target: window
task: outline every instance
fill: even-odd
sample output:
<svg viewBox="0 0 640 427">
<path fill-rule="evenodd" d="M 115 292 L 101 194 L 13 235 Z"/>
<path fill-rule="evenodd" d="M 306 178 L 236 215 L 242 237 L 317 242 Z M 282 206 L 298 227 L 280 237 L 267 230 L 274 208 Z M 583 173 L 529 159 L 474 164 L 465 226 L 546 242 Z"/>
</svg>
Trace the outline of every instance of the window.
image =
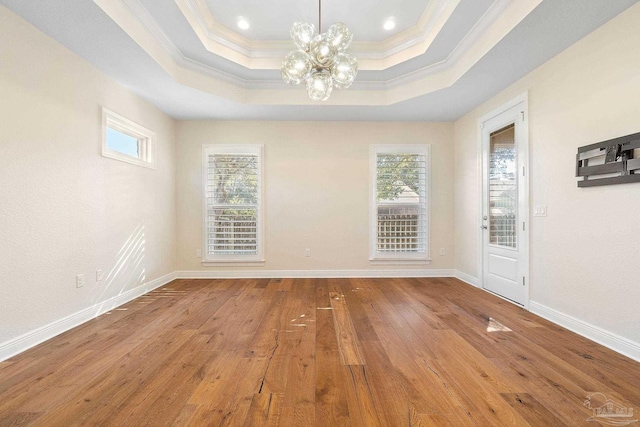
<svg viewBox="0 0 640 427">
<path fill-rule="evenodd" d="M 264 263 L 262 245 L 262 153 L 263 149 L 261 145 L 205 145 L 203 149 L 204 201 L 204 241 L 203 262 L 235 262 Z"/>
<path fill-rule="evenodd" d="M 371 216 L 370 223 L 371 229 L 370 260 L 383 262 L 416 261 L 429 261 L 428 199 L 429 177 L 429 145 L 373 145 L 371 149 Z"/>
<path fill-rule="evenodd" d="M 153 146 L 155 139 L 155 134 L 151 131 L 141 126 L 110 110 L 103 108 L 103 132 L 102 155 L 111 158 L 138 165 L 153 168 Z"/>
</svg>

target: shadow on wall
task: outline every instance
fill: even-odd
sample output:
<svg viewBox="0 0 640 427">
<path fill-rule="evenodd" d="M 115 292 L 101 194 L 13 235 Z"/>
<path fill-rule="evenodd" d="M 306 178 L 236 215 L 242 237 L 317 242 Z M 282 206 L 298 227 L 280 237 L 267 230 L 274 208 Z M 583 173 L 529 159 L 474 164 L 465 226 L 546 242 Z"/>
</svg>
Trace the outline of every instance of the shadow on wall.
<svg viewBox="0 0 640 427">
<path fill-rule="evenodd" d="M 115 264 L 104 278 L 104 283 L 101 293 L 94 298 L 94 304 L 115 297 L 135 288 L 145 283 L 146 277 L 146 270 L 144 266 L 145 252 L 146 242 L 144 225 L 138 225 L 121 248 L 116 256 L 117 260 Z"/>
</svg>

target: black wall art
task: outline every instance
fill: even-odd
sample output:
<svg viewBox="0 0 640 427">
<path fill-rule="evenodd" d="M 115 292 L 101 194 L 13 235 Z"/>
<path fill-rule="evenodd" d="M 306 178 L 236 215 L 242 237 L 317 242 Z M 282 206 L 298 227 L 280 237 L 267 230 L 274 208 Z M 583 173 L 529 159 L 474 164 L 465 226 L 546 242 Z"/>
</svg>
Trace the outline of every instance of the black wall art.
<svg viewBox="0 0 640 427">
<path fill-rule="evenodd" d="M 619 184 L 636 182 L 640 182 L 640 133 L 633 134 L 593 144 L 578 148 L 576 159 L 576 176 L 583 179 L 578 181 L 578 187 L 587 187 Z"/>
</svg>

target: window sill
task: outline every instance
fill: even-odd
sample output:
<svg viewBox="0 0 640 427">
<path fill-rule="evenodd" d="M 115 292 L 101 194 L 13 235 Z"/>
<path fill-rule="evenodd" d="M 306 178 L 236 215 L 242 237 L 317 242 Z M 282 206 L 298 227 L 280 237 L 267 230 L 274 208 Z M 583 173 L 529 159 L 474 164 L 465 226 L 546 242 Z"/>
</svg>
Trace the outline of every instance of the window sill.
<svg viewBox="0 0 640 427">
<path fill-rule="evenodd" d="M 262 267 L 266 264 L 264 260 L 255 261 L 235 260 L 207 260 L 202 262 L 202 266 L 214 266 L 223 267 L 227 266 L 240 267 Z"/>
<path fill-rule="evenodd" d="M 431 263 L 431 259 L 409 259 L 403 258 L 405 259 L 393 258 L 374 258 L 369 260 L 371 265 L 428 265 Z"/>
<path fill-rule="evenodd" d="M 155 165 L 151 162 L 136 158 L 123 154 L 116 152 L 112 150 L 103 149 L 102 156 L 108 158 L 121 161 L 127 163 L 147 168 L 152 169 L 156 169 Z"/>
</svg>

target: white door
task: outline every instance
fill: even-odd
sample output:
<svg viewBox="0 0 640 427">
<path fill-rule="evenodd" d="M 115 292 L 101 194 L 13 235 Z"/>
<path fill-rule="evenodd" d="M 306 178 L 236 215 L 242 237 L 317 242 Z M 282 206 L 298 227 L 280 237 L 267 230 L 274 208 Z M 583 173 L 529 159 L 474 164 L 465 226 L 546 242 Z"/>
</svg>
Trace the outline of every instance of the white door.
<svg viewBox="0 0 640 427">
<path fill-rule="evenodd" d="M 485 289 L 523 306 L 528 307 L 528 285 L 527 281 L 528 269 L 528 152 L 525 98 L 481 119 L 481 132 L 483 167 L 482 216 L 481 220 L 482 246 L 482 284 Z"/>
</svg>

